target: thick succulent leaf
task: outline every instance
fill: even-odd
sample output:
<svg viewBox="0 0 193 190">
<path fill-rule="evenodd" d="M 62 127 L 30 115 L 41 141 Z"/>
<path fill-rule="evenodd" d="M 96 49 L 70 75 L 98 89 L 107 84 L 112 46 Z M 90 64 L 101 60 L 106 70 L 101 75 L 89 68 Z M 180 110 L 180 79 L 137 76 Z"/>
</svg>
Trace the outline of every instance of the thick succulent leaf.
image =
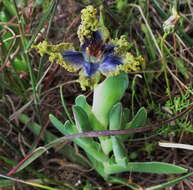
<svg viewBox="0 0 193 190">
<path fill-rule="evenodd" d="M 91 125 L 89 121 L 89 119 L 86 112 L 79 106 L 76 105 L 72 107 L 75 121 L 78 131 L 78 132 L 82 132 L 91 131 L 92 129 Z"/>
<path fill-rule="evenodd" d="M 100 123 L 107 129 L 108 124 L 109 120 L 109 115 L 110 111 L 115 104 L 120 101 L 124 94 L 128 86 L 128 78 L 127 74 L 123 73 L 121 73 L 121 74 L 107 78 L 94 89 L 94 93 L 92 110 L 94 114 Z"/>
<path fill-rule="evenodd" d="M 118 104 L 114 105 L 110 112 L 109 117 L 109 126 L 110 130 L 117 130 L 121 128 L 122 118 L 122 107 L 121 103 L 116 103 Z"/>
<path fill-rule="evenodd" d="M 86 101 L 86 97 L 83 95 L 81 95 L 77 97 L 75 101 L 76 105 L 80 106 L 86 113 L 88 116 L 90 123 L 92 127 L 92 130 L 104 130 L 104 126 L 98 121 L 92 111 L 90 106 Z"/>
<path fill-rule="evenodd" d="M 74 142 L 82 148 L 83 148 L 85 152 L 93 156 L 96 160 L 104 162 L 104 161 L 108 160 L 108 158 L 103 152 L 100 145 L 91 138 L 75 138 L 71 140 Z M 50 119 L 55 126 L 61 133 L 65 135 L 69 135 L 78 133 L 78 130 L 76 126 L 71 124 L 70 121 L 66 121 L 64 125 L 62 127 L 60 121 L 52 115 L 50 115 Z"/>
<path fill-rule="evenodd" d="M 86 98 L 84 95 L 80 95 L 78 96 L 77 96 L 75 100 L 75 104 L 79 106 L 86 112 L 87 112 L 87 115 L 90 110 L 91 112 L 91 106 L 87 103 Z"/>
<path fill-rule="evenodd" d="M 100 144 L 99 144 L 92 139 L 90 138 L 76 138 L 72 140 L 83 149 L 84 149 L 85 152 L 90 155 L 94 157 L 97 161 L 102 162 L 107 162 L 108 158 L 103 152 L 101 148 Z M 74 134 L 78 132 L 76 126 L 72 126 L 71 128 L 69 127 L 68 127 L 67 132 L 70 136 L 70 134 Z M 69 122 L 68 124 L 70 124 Z"/>
<path fill-rule="evenodd" d="M 126 151 L 123 145 L 117 137 L 113 136 L 111 138 L 112 142 L 113 152 L 115 157 L 116 163 L 124 167 L 126 167 L 128 161 Z"/>
<path fill-rule="evenodd" d="M 89 119 L 90 125 L 90 126 L 92 129 L 93 130 L 104 130 L 105 128 L 96 118 L 87 102 L 86 101 L 86 97 L 82 95 L 81 95 L 77 97 L 75 103 L 76 101 L 76 105 L 80 106 L 87 114 Z M 101 137 L 103 136 L 99 137 L 99 140 L 104 153 L 107 155 L 112 151 L 112 143 L 110 137 Z"/>
<path fill-rule="evenodd" d="M 126 124 L 129 120 L 130 118 L 130 110 L 128 108 L 124 108 L 123 115 L 123 124 Z M 125 125 L 123 125 L 123 126 L 124 126 Z"/>
<path fill-rule="evenodd" d="M 100 175 L 105 179 L 107 179 L 109 175 L 106 173 L 105 174 L 104 168 L 104 164 L 105 166 L 106 162 L 100 162 L 93 157 L 92 155 L 88 154 L 87 155 L 92 164 L 93 169 L 95 169 L 98 173 Z"/>
<path fill-rule="evenodd" d="M 117 130 L 122 129 L 123 125 L 123 116 L 122 107 L 121 103 L 117 103 L 117 104 L 113 106 L 112 110 L 110 111 L 109 118 L 109 129 L 112 130 Z M 122 140 L 126 138 L 122 135 L 121 135 L 117 137 Z"/>
<path fill-rule="evenodd" d="M 104 137 L 103 136 L 99 137 L 99 138 L 102 149 L 105 154 L 105 155 L 109 155 L 109 154 L 112 150 L 112 142 L 110 137 Z"/>
<path fill-rule="evenodd" d="M 127 128 L 135 128 L 140 127 L 144 125 L 147 119 L 147 112 L 144 107 L 143 107 L 139 109 L 135 116 L 132 120 L 132 121 L 127 124 L 126 127 Z"/>
</svg>

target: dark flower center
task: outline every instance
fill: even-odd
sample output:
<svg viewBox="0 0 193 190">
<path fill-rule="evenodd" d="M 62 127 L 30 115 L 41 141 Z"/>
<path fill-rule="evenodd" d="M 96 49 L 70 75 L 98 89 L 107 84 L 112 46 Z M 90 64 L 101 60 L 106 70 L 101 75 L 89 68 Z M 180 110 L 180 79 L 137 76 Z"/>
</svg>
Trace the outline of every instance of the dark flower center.
<svg viewBox="0 0 193 190">
<path fill-rule="evenodd" d="M 87 51 L 88 55 L 98 57 L 102 55 L 104 53 L 105 49 L 105 44 L 103 44 L 102 40 L 96 41 L 97 40 L 92 40 L 88 46 L 86 48 L 86 53 Z"/>
</svg>

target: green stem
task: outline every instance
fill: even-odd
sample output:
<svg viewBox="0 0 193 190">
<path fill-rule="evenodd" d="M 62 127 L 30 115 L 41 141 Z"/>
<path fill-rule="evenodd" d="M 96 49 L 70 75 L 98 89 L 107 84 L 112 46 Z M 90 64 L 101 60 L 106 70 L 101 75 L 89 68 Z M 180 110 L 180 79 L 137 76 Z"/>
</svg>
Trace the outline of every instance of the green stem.
<svg viewBox="0 0 193 190">
<path fill-rule="evenodd" d="M 171 99 L 171 92 L 169 82 L 167 71 L 167 62 L 164 52 L 164 44 L 166 37 L 167 39 L 168 34 L 166 33 L 164 33 L 163 38 L 162 36 L 160 47 L 161 45 L 161 58 L 162 68 L 164 72 L 164 75 L 166 83 L 166 92 L 170 99 Z"/>
<path fill-rule="evenodd" d="M 67 117 L 71 123 L 71 124 L 75 124 L 74 123 L 67 108 L 63 95 L 62 88 L 62 86 L 60 86 L 60 96 L 63 107 L 65 112 L 67 116 Z"/>
</svg>

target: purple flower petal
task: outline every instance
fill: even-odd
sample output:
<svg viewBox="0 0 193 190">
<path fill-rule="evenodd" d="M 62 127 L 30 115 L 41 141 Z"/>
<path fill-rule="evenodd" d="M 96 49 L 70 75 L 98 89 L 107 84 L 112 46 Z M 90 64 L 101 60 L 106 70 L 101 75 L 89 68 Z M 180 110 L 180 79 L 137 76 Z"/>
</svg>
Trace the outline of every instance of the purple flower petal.
<svg viewBox="0 0 193 190">
<path fill-rule="evenodd" d="M 83 68 L 84 68 L 85 75 L 89 77 L 91 77 L 96 73 L 98 69 L 100 64 L 94 64 L 90 62 L 84 62 Z"/>
<path fill-rule="evenodd" d="M 62 55 L 65 61 L 67 61 L 71 64 L 75 66 L 83 66 L 84 62 L 84 58 L 82 54 L 82 53 L 79 52 L 67 51 L 62 54 Z"/>
<path fill-rule="evenodd" d="M 111 44 L 110 45 L 106 45 L 104 53 L 106 55 L 113 55 L 114 54 L 114 50 L 115 46 Z"/>
<path fill-rule="evenodd" d="M 117 66 L 122 64 L 121 59 L 120 57 L 116 56 L 110 54 L 110 55 L 108 54 L 104 59 L 102 63 L 100 64 L 99 71 L 104 72 L 102 73 L 106 73 L 111 72 L 115 70 Z"/>
</svg>

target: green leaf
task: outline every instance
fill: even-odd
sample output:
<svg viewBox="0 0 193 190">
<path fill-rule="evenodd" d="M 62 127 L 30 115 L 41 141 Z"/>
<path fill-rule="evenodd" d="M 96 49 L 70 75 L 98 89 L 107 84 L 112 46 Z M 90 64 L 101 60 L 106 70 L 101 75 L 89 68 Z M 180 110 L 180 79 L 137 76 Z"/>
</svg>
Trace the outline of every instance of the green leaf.
<svg viewBox="0 0 193 190">
<path fill-rule="evenodd" d="M 123 115 L 123 123 L 127 123 L 129 121 L 130 117 L 130 110 L 128 108 L 124 108 Z"/>
<path fill-rule="evenodd" d="M 121 100 L 121 99 L 124 95 L 126 88 L 127 90 L 128 84 L 128 78 L 127 74 L 123 73 L 121 73 L 121 74 L 107 78 L 94 89 L 94 93 L 92 110 L 94 114 L 100 123 L 106 128 L 103 129 L 107 129 L 109 118 L 109 113 L 113 106 L 114 105 Z M 115 88 L 116 86 L 116 90 Z"/>
<path fill-rule="evenodd" d="M 91 106 L 87 103 L 86 98 L 84 95 L 81 95 L 77 96 L 75 100 L 75 104 L 79 106 L 86 112 L 87 112 L 88 115 L 88 111 L 89 113 L 91 110 Z"/>
<path fill-rule="evenodd" d="M 90 106 L 86 101 L 86 97 L 82 95 L 81 95 L 77 97 L 75 101 L 77 103 L 75 104 L 79 106 L 87 113 L 89 120 L 90 124 L 92 129 L 97 130 L 104 130 L 105 128 L 97 119 L 93 113 Z M 108 137 L 104 137 L 100 136 L 102 137 L 98 137 L 102 147 L 104 153 L 107 155 L 112 151 L 112 143 L 110 138 Z"/>
<path fill-rule="evenodd" d="M 37 187 L 42 189 L 53 190 L 60 190 L 57 188 L 53 188 L 49 186 L 40 184 L 39 182 L 39 184 L 34 182 L 32 181 L 34 180 L 28 181 L 26 181 L 11 177 L 3 175 L 0 174 L 0 177 L 3 178 L 8 179 L 13 182 L 16 182 L 25 184 L 30 186 Z"/>
<path fill-rule="evenodd" d="M 118 173 L 130 171 L 135 172 L 153 173 L 158 174 L 172 174 L 183 173 L 187 172 L 187 169 L 171 164 L 167 163 L 159 162 L 129 162 L 127 165 L 127 167 L 124 167 L 117 164 L 112 164 L 110 165 L 106 164 L 105 167 L 105 172 L 109 174 L 113 174 Z"/>
<path fill-rule="evenodd" d="M 13 184 L 13 182 L 9 180 L 0 180 L 0 187 L 4 187 L 9 186 Z"/>
<path fill-rule="evenodd" d="M 135 116 L 132 120 L 132 121 L 128 123 L 126 127 L 127 129 L 130 128 L 135 128 L 143 126 L 145 124 L 147 117 L 147 113 L 144 107 L 143 107 L 141 108 L 140 108 Z"/>
<path fill-rule="evenodd" d="M 144 43 L 147 51 L 147 53 L 149 57 L 150 61 L 152 61 L 152 62 L 156 60 L 156 54 L 157 56 L 155 45 L 154 45 L 152 37 L 146 25 L 145 24 L 141 24 L 141 28 L 142 32 L 146 35 L 145 36 L 143 40 Z"/>
<path fill-rule="evenodd" d="M 113 152 L 115 157 L 116 163 L 124 167 L 126 167 L 128 161 L 126 151 L 122 143 L 120 143 L 119 139 L 117 137 L 113 136 L 111 138 L 112 142 Z"/>
<path fill-rule="evenodd" d="M 44 153 L 48 150 L 44 147 L 41 147 L 37 148 L 33 153 L 32 151 L 31 155 L 26 156 L 24 159 L 23 163 L 19 166 L 17 168 L 15 172 L 19 172 L 20 171 L 26 167 L 31 163 L 38 158 Z M 27 157 L 29 158 L 26 158 Z"/>
<path fill-rule="evenodd" d="M 104 153 L 103 153 L 100 145 L 91 138 L 75 138 L 71 140 L 74 142 L 82 148 L 83 148 L 85 152 L 91 155 L 97 160 L 103 162 L 109 159 L 108 158 Z M 78 133 L 77 127 L 74 125 L 73 125 L 68 121 L 66 121 L 64 125 L 62 124 L 61 126 L 61 122 L 56 118 L 52 115 L 50 113 L 49 117 L 52 122 L 57 129 L 64 135 L 69 135 Z"/>
<path fill-rule="evenodd" d="M 101 162 L 105 162 L 109 159 L 108 158 L 103 152 L 99 143 L 95 142 L 93 138 L 74 138 L 72 141 L 74 142 L 82 148 L 83 148 L 85 152 L 94 157 L 97 161 Z M 68 122 L 66 122 L 64 128 L 66 128 L 66 131 L 67 135 L 74 134 L 78 133 L 77 127 L 73 125 L 72 125 Z"/>
<path fill-rule="evenodd" d="M 121 103 L 116 103 L 118 104 L 114 105 L 110 112 L 109 117 L 109 126 L 110 130 L 116 130 L 121 129 L 122 117 L 122 107 Z"/>
<path fill-rule="evenodd" d="M 164 11 L 163 7 L 161 6 L 161 2 L 160 2 L 156 0 L 152 0 L 152 5 L 158 13 L 161 18 L 165 20 L 168 18 L 168 12 Z"/>
<path fill-rule="evenodd" d="M 147 190 L 157 190 L 166 189 L 164 188 L 169 187 L 176 184 L 189 177 L 193 175 L 193 172 L 192 172 L 188 174 L 177 178 L 168 182 L 151 187 L 147 188 L 145 189 Z"/>
<path fill-rule="evenodd" d="M 112 150 L 112 142 L 110 137 L 106 137 L 100 136 L 102 137 L 99 137 L 100 143 L 103 151 L 107 156 Z"/>
<path fill-rule="evenodd" d="M 186 65 L 185 61 L 182 59 L 177 58 L 173 58 L 175 63 L 176 63 L 176 65 L 180 73 L 187 79 L 189 78 L 189 75 L 187 69 L 185 65 Z"/>
<path fill-rule="evenodd" d="M 122 120 L 121 129 L 125 129 L 128 123 L 128 122 L 130 119 L 131 112 L 130 111 L 128 108 L 124 108 Z M 128 136 L 130 135 L 121 135 L 119 136 L 118 136 L 122 141 L 123 142 L 128 139 Z"/>
<path fill-rule="evenodd" d="M 113 106 L 109 115 L 109 126 L 110 130 L 117 130 L 121 129 L 122 119 L 123 114 L 122 113 L 122 107 L 121 103 L 117 103 L 117 104 Z M 125 150 L 123 146 L 123 144 L 121 144 L 121 140 L 122 136 L 114 137 L 115 136 L 111 137 L 112 145 L 112 147 L 114 154 L 116 162 L 122 165 L 125 165 L 125 158 L 127 158 Z"/>
<path fill-rule="evenodd" d="M 18 117 L 18 118 L 20 121 L 21 122 L 25 124 L 31 132 L 33 132 L 34 135 L 38 136 L 40 133 L 42 127 L 38 124 L 35 122 L 31 121 L 29 117 L 28 116 L 24 114 L 20 114 Z M 42 136 L 41 136 L 45 143 L 48 143 L 58 138 L 57 137 L 57 136 L 54 135 L 48 131 L 45 131 L 44 135 Z"/>
<path fill-rule="evenodd" d="M 27 64 L 24 60 L 20 59 L 17 57 L 16 57 L 13 62 L 12 64 L 14 67 L 16 71 L 22 71 L 27 72 L 28 70 Z"/>
<path fill-rule="evenodd" d="M 104 130 L 104 126 L 97 120 L 91 109 L 91 107 L 86 101 L 86 97 L 83 95 L 81 95 L 77 97 L 75 101 L 76 105 L 80 106 L 86 113 L 89 119 L 90 123 L 92 127 L 92 129 L 97 130 Z"/>
<path fill-rule="evenodd" d="M 17 14 L 16 8 L 15 8 L 13 0 L 2 0 L 4 6 L 11 16 L 16 16 Z"/>
<path fill-rule="evenodd" d="M 95 159 L 92 155 L 88 154 L 87 154 L 89 159 L 91 162 L 92 163 L 92 167 L 96 170 L 99 175 L 100 175 L 105 179 L 107 179 L 108 175 L 109 174 L 105 173 L 104 168 L 104 164 L 106 164 L 106 162 L 100 162 Z"/>
<path fill-rule="evenodd" d="M 78 131 L 78 132 L 82 132 L 91 131 L 92 129 L 92 127 L 89 121 L 89 119 L 86 112 L 79 106 L 75 106 L 77 105 L 73 106 L 73 112 L 75 121 Z"/>
</svg>

